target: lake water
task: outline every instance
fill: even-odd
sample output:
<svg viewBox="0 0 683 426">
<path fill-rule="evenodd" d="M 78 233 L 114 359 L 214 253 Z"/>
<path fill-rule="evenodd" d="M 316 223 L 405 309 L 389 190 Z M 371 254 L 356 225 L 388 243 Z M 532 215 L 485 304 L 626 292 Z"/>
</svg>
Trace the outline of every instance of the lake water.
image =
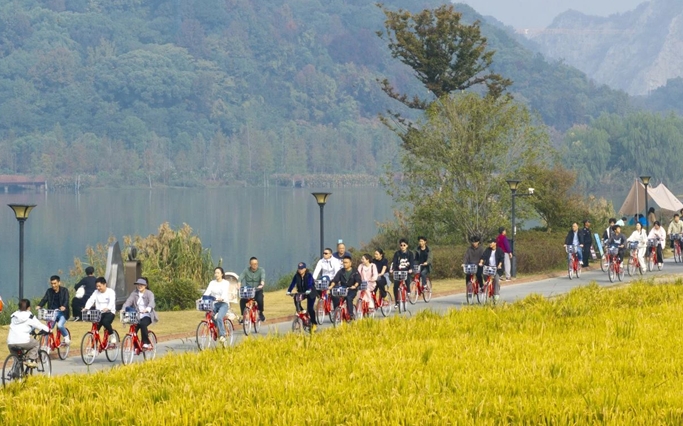
<svg viewBox="0 0 683 426">
<path fill-rule="evenodd" d="M 275 188 L 212 188 L 208 189 L 93 189 L 79 194 L 0 194 L 0 295 L 6 299 L 18 296 L 18 269 L 19 225 L 7 203 L 37 204 L 25 225 L 24 292 L 27 297 L 41 296 L 47 287 L 50 274 L 61 274 L 64 281 L 73 265 L 74 256 L 83 258 L 86 246 L 105 243 L 111 234 L 123 245 L 123 235 L 154 235 L 160 224 L 167 221 L 175 228 L 187 222 L 201 239 L 205 248 L 210 248 L 215 262 L 222 257 L 225 269 L 240 272 L 246 267 L 251 256 L 256 256 L 271 280 L 284 273 L 294 272 L 299 261 L 310 263 L 319 255 L 319 208 L 309 189 Z M 334 248 L 338 239 L 343 239 L 347 246 L 357 246 L 368 241 L 377 233 L 377 222 L 392 218 L 392 201 L 382 188 L 342 188 L 326 190 L 332 193 L 325 207 L 325 244 Z"/>
</svg>

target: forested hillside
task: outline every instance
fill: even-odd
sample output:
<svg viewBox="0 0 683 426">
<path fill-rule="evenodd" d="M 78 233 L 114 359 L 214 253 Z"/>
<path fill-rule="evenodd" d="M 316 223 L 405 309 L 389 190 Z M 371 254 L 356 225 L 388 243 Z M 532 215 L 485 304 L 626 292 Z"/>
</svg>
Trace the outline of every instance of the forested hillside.
<svg viewBox="0 0 683 426">
<path fill-rule="evenodd" d="M 384 164 L 396 162 L 397 140 L 377 120 L 378 112 L 401 109 L 382 92 L 376 79 L 387 77 L 403 92 L 421 91 L 408 68 L 392 58 L 375 32 L 381 29 L 384 15 L 373 3 L 363 1 L 303 0 L 286 2 L 279 0 L 12 0 L 0 4 L 0 173 L 45 174 L 56 186 L 82 174 L 82 181 L 101 185 L 140 184 L 188 185 L 249 183 L 257 185 L 274 174 L 335 173 L 380 174 Z M 502 29 L 484 22 L 482 28 L 496 54 L 493 69 L 514 81 L 511 92 L 538 111 L 546 124 L 562 131 L 598 116 L 603 111 L 622 114 L 630 109 L 626 94 L 595 85 L 574 68 L 547 61 L 522 46 Z M 437 0 L 385 2 L 385 7 L 419 10 L 440 5 Z M 470 7 L 459 5 L 469 22 L 480 18 Z"/>
</svg>

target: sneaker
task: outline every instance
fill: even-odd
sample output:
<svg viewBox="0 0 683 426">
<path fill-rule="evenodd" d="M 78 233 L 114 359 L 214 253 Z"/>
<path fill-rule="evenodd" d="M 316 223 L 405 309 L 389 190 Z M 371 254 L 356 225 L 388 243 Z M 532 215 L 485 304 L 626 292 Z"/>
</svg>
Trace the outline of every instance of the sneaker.
<svg viewBox="0 0 683 426">
<path fill-rule="evenodd" d="M 143 344 L 142 346 L 143 350 L 149 350 L 153 348 L 151 344 Z"/>
<path fill-rule="evenodd" d="M 220 336 L 219 341 L 224 344 L 226 341 L 226 337 L 224 336 Z"/>
<path fill-rule="evenodd" d="M 109 336 L 109 343 L 113 345 L 115 345 L 117 343 L 116 339 L 116 335 L 113 334 Z"/>
<path fill-rule="evenodd" d="M 24 362 L 24 366 L 30 368 L 35 368 L 37 367 L 37 363 L 36 360 L 27 360 Z"/>
<path fill-rule="evenodd" d="M 662 265 L 664 264 L 660 262 L 658 265 L 660 267 L 664 266 Z"/>
<path fill-rule="evenodd" d="M 261 320 L 262 322 L 266 320 L 266 319 L 263 313 L 259 313 L 260 322 Z"/>
<path fill-rule="evenodd" d="M 394 309 L 398 309 L 399 308 L 399 304 L 397 303 L 395 303 L 394 308 Z"/>
<path fill-rule="evenodd" d="M 497 302 L 499 299 L 499 295 L 495 295 L 493 296 L 494 302 Z"/>
<path fill-rule="evenodd" d="M 77 317 L 74 317 L 73 320 L 73 322 L 81 321 L 81 318 Z"/>
<path fill-rule="evenodd" d="M 238 321 L 239 324 L 243 324 L 244 320 L 243 322 L 243 318 L 240 318 Z"/>
<path fill-rule="evenodd" d="M 66 346 L 70 345 L 70 337 L 68 336 L 64 337 L 63 338 L 63 345 Z"/>
</svg>

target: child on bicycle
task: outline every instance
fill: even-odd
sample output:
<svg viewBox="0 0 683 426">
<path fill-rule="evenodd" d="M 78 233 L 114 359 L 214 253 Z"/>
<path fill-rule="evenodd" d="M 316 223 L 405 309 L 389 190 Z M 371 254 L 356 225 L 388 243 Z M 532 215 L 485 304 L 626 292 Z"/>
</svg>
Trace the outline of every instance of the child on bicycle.
<svg viewBox="0 0 683 426">
<path fill-rule="evenodd" d="M 15 312 L 11 315 L 11 321 L 7 338 L 7 343 L 10 353 L 17 355 L 19 351 L 25 351 L 27 360 L 23 363 L 27 367 L 33 368 L 37 367 L 37 363 L 39 344 L 39 340 L 31 338 L 31 332 L 36 329 L 49 333 L 49 328 L 38 320 L 30 311 L 30 301 L 22 298 L 19 302 L 19 310 Z"/>
<path fill-rule="evenodd" d="M 143 349 L 151 349 L 152 347 L 149 339 L 148 328 L 152 323 L 158 322 L 158 317 L 155 311 L 155 303 L 154 294 L 148 288 L 149 285 L 146 277 L 141 277 L 136 280 L 135 284 L 136 290 L 132 292 L 121 309 L 132 308 L 138 313 L 139 322 L 136 327 L 136 332 L 140 329 Z"/>
</svg>

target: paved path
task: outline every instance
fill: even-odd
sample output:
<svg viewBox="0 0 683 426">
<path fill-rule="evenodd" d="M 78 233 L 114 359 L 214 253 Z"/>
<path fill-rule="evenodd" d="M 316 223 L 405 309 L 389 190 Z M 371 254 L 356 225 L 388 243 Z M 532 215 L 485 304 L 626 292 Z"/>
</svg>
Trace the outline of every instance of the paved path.
<svg viewBox="0 0 683 426">
<path fill-rule="evenodd" d="M 501 289 L 501 299 L 506 302 L 513 302 L 534 293 L 549 297 L 560 295 L 566 293 L 573 288 L 585 285 L 594 281 L 603 288 L 620 284 L 620 282 L 610 283 L 607 274 L 594 267 L 600 265 L 593 263 L 592 271 L 584 271 L 580 279 L 569 280 L 566 275 L 560 277 L 543 279 L 536 281 L 518 284 L 504 285 Z M 121 367 L 120 357 L 113 363 L 107 361 L 105 354 L 101 352 L 90 367 L 84 365 L 80 356 L 72 356 L 65 360 L 53 359 L 52 364 L 54 374 L 85 373 Z M 443 312 L 453 308 L 459 308 L 465 304 L 465 295 L 461 293 L 442 297 L 435 297 L 428 305 L 420 299 L 415 305 L 409 305 L 409 311 L 413 314 L 424 309 L 431 309 L 438 312 Z M 158 343 L 157 357 L 179 352 L 198 351 L 194 338 L 184 338 Z M 260 335 L 266 335 L 270 333 L 288 333 L 291 329 L 291 321 L 275 323 L 264 323 Z M 673 259 L 666 259 L 663 270 L 645 274 L 645 278 L 659 275 L 683 273 L 683 264 L 674 264 Z M 240 326 L 236 331 L 235 344 L 239 344 L 243 339 L 252 337 L 245 337 Z M 331 326 L 328 318 L 327 322 L 318 329 L 319 332 Z M 625 275 L 624 282 L 628 282 L 640 277 L 632 277 Z M 80 337 L 74 340 L 75 348 L 80 347 Z M 136 356 L 134 362 L 142 362 L 142 356 Z M 382 314 L 378 312 L 376 318 L 382 318 Z M 197 315 L 197 324 L 201 316 Z"/>
</svg>

